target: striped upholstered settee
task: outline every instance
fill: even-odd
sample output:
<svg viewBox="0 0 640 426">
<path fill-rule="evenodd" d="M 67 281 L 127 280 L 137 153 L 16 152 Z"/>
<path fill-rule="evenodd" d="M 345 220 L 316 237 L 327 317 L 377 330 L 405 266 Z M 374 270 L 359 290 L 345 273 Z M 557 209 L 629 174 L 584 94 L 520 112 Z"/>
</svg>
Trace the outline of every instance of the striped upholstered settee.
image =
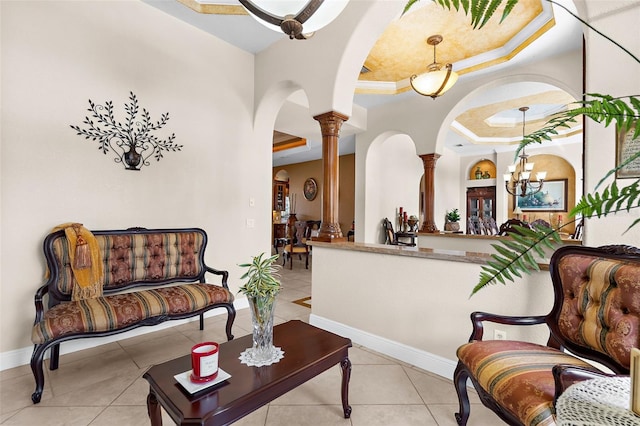
<svg viewBox="0 0 640 426">
<path fill-rule="evenodd" d="M 542 426 L 555 425 L 555 402 L 564 390 L 573 383 L 607 374 L 581 359 L 594 361 L 607 367 L 617 374 L 629 375 L 631 348 L 640 346 L 640 249 L 627 246 L 608 246 L 597 248 L 574 246 L 563 246 L 554 253 L 549 266 L 554 289 L 554 306 L 546 316 L 512 317 L 476 312 L 471 315 L 473 330 L 469 342 L 457 349 L 458 360 L 454 380 L 460 404 L 456 419 L 459 425 L 466 425 L 470 412 L 466 381 L 470 378 L 483 404 L 492 410 L 503 420 L 511 425 Z M 546 346 L 522 341 L 482 340 L 484 321 L 502 324 L 523 325 L 546 324 L 551 333 Z"/>
<path fill-rule="evenodd" d="M 231 330 L 236 313 L 233 305 L 234 297 L 227 285 L 228 272 L 208 267 L 203 260 L 208 237 L 204 230 L 195 228 L 175 229 L 156 229 L 133 228 L 125 230 L 92 231 L 99 246 L 103 272 L 102 297 L 73 301 L 71 296 L 75 281 L 69 254 L 69 243 L 63 230 L 52 233 L 45 238 L 43 247 L 48 269 L 48 281 L 37 290 L 35 297 L 36 316 L 31 338 L 35 346 L 31 360 L 31 365 L 37 388 L 31 397 L 36 404 L 41 400 L 44 384 L 43 361 L 45 351 L 51 347 L 50 370 L 58 369 L 59 343 L 69 340 L 118 334 L 138 327 L 156 325 L 165 321 L 200 316 L 200 330 L 204 328 L 204 313 L 215 308 L 225 308 L 227 312 L 226 333 L 229 340 L 234 339 Z M 215 274 L 220 285 L 205 283 L 205 273 Z M 44 308 L 45 294 L 48 300 L 48 310 Z"/>
</svg>

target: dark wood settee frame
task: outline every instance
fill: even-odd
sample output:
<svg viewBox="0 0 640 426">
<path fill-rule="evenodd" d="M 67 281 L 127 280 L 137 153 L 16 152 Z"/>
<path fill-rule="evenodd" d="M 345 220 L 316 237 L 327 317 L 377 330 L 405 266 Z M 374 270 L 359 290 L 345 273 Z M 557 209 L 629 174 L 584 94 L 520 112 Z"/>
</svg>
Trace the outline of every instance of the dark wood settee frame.
<svg viewBox="0 0 640 426">
<path fill-rule="evenodd" d="M 204 230 L 197 228 L 151 229 L 137 227 L 124 230 L 107 230 L 91 231 L 94 236 L 127 236 L 157 234 L 200 234 L 201 245 L 196 257 L 199 274 L 186 276 L 177 272 L 173 276 L 125 282 L 113 287 L 103 286 L 104 297 L 130 291 L 149 289 L 170 285 L 180 285 L 190 283 L 206 283 L 204 274 L 209 273 L 219 276 L 220 286 L 229 296 L 228 303 L 212 303 L 200 309 L 187 312 L 152 316 L 117 329 L 105 331 L 77 332 L 66 333 L 40 344 L 35 344 L 31 360 L 31 365 L 37 388 L 32 395 L 32 402 L 37 403 L 41 401 L 44 385 L 43 361 L 46 350 L 51 349 L 49 370 L 57 370 L 59 362 L 60 343 L 76 339 L 108 336 L 123 333 L 144 326 L 154 326 L 169 320 L 178 320 L 199 316 L 199 329 L 204 330 L 204 314 L 211 309 L 225 308 L 228 313 L 225 330 L 228 341 L 233 339 L 232 328 L 236 313 L 233 303 L 233 295 L 228 292 L 228 272 L 207 266 L 204 261 L 204 256 L 208 238 Z M 49 274 L 46 283 L 39 288 L 35 295 L 35 305 L 36 313 L 34 325 L 42 321 L 45 315 L 44 300 L 47 295 L 48 309 L 71 300 L 70 294 L 61 293 L 57 284 L 60 277 L 63 273 L 54 249 L 54 241 L 65 237 L 64 229 L 48 235 L 42 244 Z"/>
<path fill-rule="evenodd" d="M 640 262 L 640 248 L 620 245 L 612 245 L 595 248 L 579 246 L 564 246 L 558 249 L 552 257 L 549 267 L 554 289 L 554 304 L 550 312 L 543 316 L 507 316 L 481 312 L 472 312 L 471 319 L 473 330 L 468 342 L 483 341 L 483 322 L 511 325 L 530 325 L 547 324 L 550 333 L 547 346 L 564 351 L 581 358 L 597 362 L 611 369 L 615 375 L 629 375 L 629 365 L 622 365 L 607 354 L 580 345 L 564 337 L 559 328 L 561 309 L 565 297 L 558 267 L 558 263 L 562 256 L 573 254 L 592 256 L 619 261 Z M 467 391 L 467 379 L 471 380 L 483 404 L 495 413 L 505 422 L 510 425 L 524 426 L 522 422 L 513 414 L 498 403 L 479 383 L 477 379 L 462 362 L 458 362 L 454 375 L 454 385 L 458 394 L 459 404 L 459 412 L 455 413 L 456 422 L 462 426 L 466 425 L 470 414 L 470 407 Z M 576 382 L 593 378 L 612 375 L 595 368 L 559 364 L 552 367 L 552 373 L 555 385 L 554 405 L 565 389 Z"/>
</svg>

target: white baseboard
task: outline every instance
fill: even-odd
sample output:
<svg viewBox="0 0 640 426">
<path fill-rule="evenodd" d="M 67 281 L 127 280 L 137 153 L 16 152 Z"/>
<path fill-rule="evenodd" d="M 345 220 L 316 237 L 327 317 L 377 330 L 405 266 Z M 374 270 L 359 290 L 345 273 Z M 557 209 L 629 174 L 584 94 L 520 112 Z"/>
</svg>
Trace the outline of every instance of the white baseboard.
<svg viewBox="0 0 640 426">
<path fill-rule="evenodd" d="M 138 336 L 187 323 L 200 320 L 198 316 L 189 319 L 167 321 L 155 326 L 150 326 L 142 327 L 123 333 L 111 336 L 91 338 L 83 338 L 62 343 L 60 346 L 60 355 L 62 355 L 98 346 L 124 339 Z M 29 364 L 33 350 L 33 346 L 0 353 L 0 371 L 20 366 Z M 237 311 L 248 307 L 248 301 L 245 297 L 234 302 L 234 306 Z M 226 310 L 218 309 L 214 309 L 205 313 L 205 318 L 226 314 Z M 45 358 L 48 357 L 48 350 Z"/>
<path fill-rule="evenodd" d="M 453 375 L 457 362 L 383 337 L 379 336 L 312 314 L 310 316 L 310 323 L 315 326 L 351 339 L 353 343 L 358 344 L 417 367 L 448 379 L 453 380 Z"/>
</svg>

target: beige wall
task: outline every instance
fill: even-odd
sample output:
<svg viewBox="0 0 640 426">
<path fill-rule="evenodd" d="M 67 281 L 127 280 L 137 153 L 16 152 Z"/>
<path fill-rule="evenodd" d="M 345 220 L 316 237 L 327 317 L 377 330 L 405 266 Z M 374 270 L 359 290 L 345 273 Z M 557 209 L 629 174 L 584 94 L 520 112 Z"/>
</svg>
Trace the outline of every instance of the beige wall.
<svg viewBox="0 0 640 426">
<path fill-rule="evenodd" d="M 2 128 L 0 180 L 1 190 L 0 324 L 0 349 L 3 369 L 15 361 L 28 362 L 32 347 L 30 336 L 35 313 L 33 298 L 37 288 L 43 284 L 44 260 L 41 247 L 44 236 L 56 225 L 74 220 L 92 229 L 120 229 L 138 225 L 150 228 L 199 226 L 207 231 L 210 241 L 205 258 L 212 267 L 229 270 L 232 292 L 238 289 L 241 270 L 237 265 L 270 248 L 271 216 L 271 146 L 253 144 L 253 56 L 177 20 L 140 1 L 86 2 L 48 1 L 4 2 L 0 3 L 1 17 Z M 112 99 L 117 117 L 123 117 L 130 90 L 137 94 L 141 107 L 147 108 L 155 121 L 165 112 L 171 113 L 165 130 L 176 134 L 176 142 L 185 145 L 181 152 L 165 153 L 164 159 L 136 172 L 128 171 L 98 150 L 98 143 L 76 135 L 69 125 L 81 123 L 87 114 L 88 98 L 99 103 Z M 245 219 L 255 218 L 256 228 L 248 229 Z"/>
<path fill-rule="evenodd" d="M 237 264 L 270 247 L 272 188 L 271 141 L 274 120 L 256 121 L 256 106 L 278 81 L 313 86 L 310 98 L 315 114 L 333 110 L 349 113 L 342 103 L 336 108 L 330 97 L 352 98 L 352 89 L 331 90 L 338 65 L 343 58 L 351 58 L 351 68 L 338 79 L 352 81 L 368 50 L 341 49 L 347 37 L 332 38 L 336 32 L 321 32 L 306 43 L 281 42 L 255 57 L 136 0 L 112 2 L 92 1 L 50 1 L 0 2 L 2 123 L 0 147 L 0 323 L 4 325 L 0 337 L 1 368 L 8 366 L 7 359 L 31 354 L 30 331 L 34 317 L 33 296 L 45 273 L 40 243 L 48 230 L 59 223 L 78 220 L 94 230 L 142 226 L 151 227 L 200 226 L 209 232 L 208 264 L 231 271 L 231 288 L 238 289 L 240 272 Z M 357 218 L 364 219 L 367 146 L 389 129 L 412 136 L 418 154 L 436 152 L 440 126 L 456 114 L 457 102 L 483 85 L 488 86 L 517 74 L 537 74 L 543 81 L 556 82 L 579 93 L 581 88 L 580 53 L 571 52 L 514 70 L 485 73 L 477 79 L 460 80 L 448 94 L 434 102 L 416 98 L 389 104 L 367 114 L 368 132 L 357 136 Z M 80 123 L 86 114 L 87 100 L 112 100 L 119 109 L 133 90 L 154 118 L 167 110 L 171 117 L 167 127 L 184 146 L 183 152 L 166 154 L 164 159 L 139 172 L 128 172 L 98 151 L 95 143 L 75 135 L 68 125 Z M 640 93 L 637 63 L 599 36 L 587 30 L 587 91 L 619 95 Z M 578 1 L 589 20 L 637 55 L 640 51 L 640 39 L 632 29 L 640 19 L 640 8 L 628 6 L 630 1 Z M 399 265 L 402 275 L 381 275 L 370 282 L 380 288 L 393 291 L 396 299 L 429 298 L 447 286 L 462 286 L 458 280 L 470 277 L 435 279 L 443 264 L 429 264 L 434 273 L 408 263 Z M 590 191 L 615 161 L 615 129 L 590 122 L 586 122 L 586 188 Z M 623 231 L 640 213 L 635 211 L 586 224 L 586 244 L 637 243 L 640 239 L 640 225 L 623 235 Z M 335 24 L 339 33 L 385 28 L 385 19 L 358 25 L 354 23 L 376 9 L 402 10 L 402 2 L 377 2 L 369 8 L 369 2 L 353 2 Z M 314 258 L 314 289 L 323 269 L 355 272 L 371 264 L 330 259 L 326 269 Z M 347 300 L 339 287 L 333 297 L 349 309 L 360 303 L 360 295 L 350 289 Z M 420 310 L 398 323 L 427 338 L 430 332 L 415 328 Z M 491 297 L 508 299 L 523 286 L 491 288 Z M 466 290 L 449 300 L 470 310 Z M 339 212 L 343 232 L 347 229 L 355 212 Z M 354 281 L 366 283 L 360 276 L 346 274 L 344 283 L 355 288 Z M 341 188 L 341 209 L 355 195 Z M 396 315 L 398 311 L 385 308 L 375 314 L 381 319 Z M 456 203 L 436 204 L 436 218 Z M 421 280 L 404 288 L 405 274 Z M 439 160 L 438 177 L 449 171 L 440 168 L 451 162 Z M 341 166 L 341 182 L 347 179 L 349 166 Z M 432 316 L 433 323 L 445 330 L 450 326 Z M 254 219 L 255 228 L 246 228 L 247 219 Z M 373 44 L 377 35 L 371 33 L 368 47 Z M 484 305 L 485 299 L 474 299 L 473 304 Z M 397 267 L 391 264 L 384 271 L 393 272 Z M 362 288 L 362 293 L 373 294 L 370 288 Z"/>
<path fill-rule="evenodd" d="M 640 65 L 626 53 L 601 36 L 585 28 L 587 49 L 586 60 L 586 93 L 605 93 L 613 96 L 636 95 L 640 94 Z M 640 39 L 637 28 L 640 17 L 640 8 L 637 1 L 619 0 L 599 1 L 577 0 L 578 5 L 586 12 L 587 21 L 634 54 L 636 58 L 640 57 Z M 593 191 L 606 172 L 615 167 L 615 125 L 606 127 L 591 120 L 586 120 L 585 127 L 586 140 L 585 153 L 585 185 L 587 193 Z M 624 212 L 610 215 L 603 219 L 586 220 L 584 238 L 587 245 L 595 246 L 616 243 L 640 246 L 640 225 L 626 232 L 627 227 L 640 218 L 640 209 L 634 209 L 628 213 Z M 630 179 L 617 180 L 619 186 L 628 185 L 634 181 Z M 610 184 L 613 178 L 609 178 L 606 183 Z"/>
<path fill-rule="evenodd" d="M 547 313 L 553 304 L 553 291 L 547 272 L 535 273 L 516 285 L 508 286 L 498 285 L 489 287 L 470 299 L 470 293 L 478 278 L 481 265 L 376 253 L 314 246 L 313 250 L 312 323 L 325 325 L 337 322 L 340 333 L 349 337 L 356 343 L 363 344 L 438 374 L 451 376 L 455 362 L 456 348 L 467 341 L 472 330 L 468 314 L 477 310 L 512 315 L 538 315 Z M 549 334 L 540 328 L 523 327 L 519 329 L 497 326 L 506 331 L 508 339 L 528 338 L 544 344 Z M 449 367 L 442 369 L 433 363 L 433 358 L 444 358 Z M 493 339 L 494 325 L 487 325 L 484 335 Z"/>
<path fill-rule="evenodd" d="M 296 215 L 299 220 L 322 220 L 322 197 L 323 175 L 322 160 L 316 160 L 307 162 L 292 164 L 273 168 L 273 176 L 282 171 L 286 171 L 289 177 L 289 195 L 296 194 Z M 342 231 L 345 236 L 349 230 L 354 217 L 355 165 L 355 154 L 339 156 L 339 221 Z M 318 194 L 314 200 L 309 201 L 304 198 L 303 187 L 307 178 L 314 178 L 318 184 Z"/>
</svg>

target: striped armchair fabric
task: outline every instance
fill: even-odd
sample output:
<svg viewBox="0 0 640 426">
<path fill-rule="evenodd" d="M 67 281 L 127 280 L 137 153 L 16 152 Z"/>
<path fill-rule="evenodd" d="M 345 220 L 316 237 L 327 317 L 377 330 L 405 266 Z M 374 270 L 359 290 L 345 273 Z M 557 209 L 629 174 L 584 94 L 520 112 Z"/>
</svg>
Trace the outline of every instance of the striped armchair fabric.
<svg viewBox="0 0 640 426">
<path fill-rule="evenodd" d="M 630 366 L 630 351 L 640 343 L 640 249 L 626 246 L 610 246 L 598 248 L 566 246 L 557 250 L 551 259 L 550 270 L 554 288 L 555 302 L 551 312 L 545 316 L 521 317 L 509 317 L 478 312 L 472 314 L 473 332 L 469 342 L 461 346 L 457 352 L 458 362 L 454 380 L 460 403 L 460 411 L 455 415 L 459 425 L 466 425 L 470 412 L 466 386 L 467 378 L 471 379 L 484 405 L 493 410 L 502 420 L 512 425 L 541 426 L 555 425 L 554 402 L 562 390 L 578 378 L 578 371 L 585 377 L 589 374 L 606 374 L 581 359 L 595 361 L 606 366 L 617 374 L 628 374 Z M 546 324 L 550 331 L 550 339 L 546 346 L 520 341 L 482 341 L 482 321 L 490 321 L 503 324 L 522 325 Z"/>
</svg>

